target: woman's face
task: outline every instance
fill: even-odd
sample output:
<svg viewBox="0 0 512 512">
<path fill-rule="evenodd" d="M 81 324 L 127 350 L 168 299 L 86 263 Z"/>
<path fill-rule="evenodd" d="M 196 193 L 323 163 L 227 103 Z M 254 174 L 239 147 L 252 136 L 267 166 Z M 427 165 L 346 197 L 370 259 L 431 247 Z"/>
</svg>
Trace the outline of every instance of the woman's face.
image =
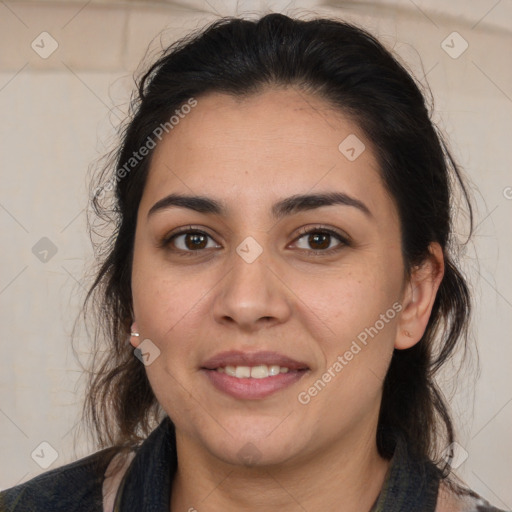
<svg viewBox="0 0 512 512">
<path fill-rule="evenodd" d="M 155 395 L 176 426 L 178 437 L 225 462 L 253 461 L 258 464 L 298 462 L 343 443 L 356 449 L 362 435 L 372 436 L 377 423 L 383 380 L 392 357 L 404 283 L 398 213 L 380 178 L 374 151 L 359 127 L 318 98 L 290 89 L 273 89 L 242 100 L 218 93 L 197 97 L 197 104 L 156 147 L 138 212 L 132 275 L 134 318 L 147 357 L 146 371 Z M 184 207 L 164 199 L 171 195 L 200 196 L 219 205 L 221 209 Z M 297 196 L 339 194 L 346 204 L 311 200 L 292 201 Z"/>
</svg>

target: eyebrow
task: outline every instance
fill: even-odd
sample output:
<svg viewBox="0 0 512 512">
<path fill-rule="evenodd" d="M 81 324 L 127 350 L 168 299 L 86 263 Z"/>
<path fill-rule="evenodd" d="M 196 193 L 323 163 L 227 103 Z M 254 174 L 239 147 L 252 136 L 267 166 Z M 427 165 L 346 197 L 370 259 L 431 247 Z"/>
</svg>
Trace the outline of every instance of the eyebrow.
<svg viewBox="0 0 512 512">
<path fill-rule="evenodd" d="M 284 199 L 280 200 L 273 205 L 271 210 L 273 218 L 277 220 L 293 214 L 326 206 L 341 205 L 353 207 L 364 213 L 368 218 L 374 218 L 368 207 L 361 201 L 353 197 L 341 192 L 332 192 L 330 193 L 304 194 L 294 195 Z M 173 207 L 186 208 L 200 213 L 226 216 L 227 212 L 227 208 L 223 202 L 203 196 L 196 196 L 176 194 L 171 194 L 156 202 L 150 209 L 148 213 L 148 218 L 152 215 L 159 211 L 165 210 Z"/>
</svg>

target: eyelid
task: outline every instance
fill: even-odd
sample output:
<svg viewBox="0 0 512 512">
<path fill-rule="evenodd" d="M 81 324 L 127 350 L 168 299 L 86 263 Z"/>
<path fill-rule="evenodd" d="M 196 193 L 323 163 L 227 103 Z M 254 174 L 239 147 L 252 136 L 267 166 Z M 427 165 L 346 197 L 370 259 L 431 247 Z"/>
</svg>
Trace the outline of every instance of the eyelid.
<svg viewBox="0 0 512 512">
<path fill-rule="evenodd" d="M 207 231 L 203 227 L 191 225 L 188 225 L 171 232 L 171 233 L 165 235 L 159 240 L 158 244 L 158 248 L 164 249 L 170 244 L 171 240 L 180 235 L 187 234 L 191 232 L 196 233 L 203 234 L 209 237 L 214 241 L 214 237 Z M 192 250 L 187 252 L 193 252 Z"/>
<path fill-rule="evenodd" d="M 352 246 L 352 239 L 347 235 L 334 228 L 319 224 L 313 225 L 303 226 L 295 236 L 294 240 L 290 243 L 295 243 L 304 236 L 314 233 L 326 233 L 337 238 L 340 243 L 333 248 L 321 250 L 309 249 L 298 249 L 304 251 L 313 254 L 321 255 L 323 254 L 328 255 L 339 250 L 344 246 Z M 181 235 L 190 233 L 203 234 L 215 241 L 213 236 L 206 231 L 204 227 L 189 225 L 178 229 L 163 237 L 158 244 L 158 248 L 166 249 L 173 239 Z M 174 249 L 174 252 L 178 252 L 184 255 L 192 255 L 197 252 L 198 254 L 205 251 L 205 249 L 194 251 L 184 251 L 180 249 Z"/>
<path fill-rule="evenodd" d="M 325 233 L 337 239 L 339 243 L 335 246 L 328 249 L 306 249 L 298 248 L 299 251 L 304 252 L 313 257 L 327 257 L 338 254 L 344 247 L 352 247 L 353 243 L 350 237 L 337 229 L 331 228 L 327 226 L 319 225 L 311 225 L 302 227 L 292 243 L 295 243 L 306 235 L 317 233 Z"/>
<path fill-rule="evenodd" d="M 318 232 L 327 233 L 339 237 L 341 241 L 347 245 L 351 245 L 352 241 L 350 237 L 345 233 L 335 228 L 332 228 L 326 225 L 316 224 L 301 227 L 298 234 L 294 240 L 295 241 L 305 235 L 312 233 Z"/>
</svg>

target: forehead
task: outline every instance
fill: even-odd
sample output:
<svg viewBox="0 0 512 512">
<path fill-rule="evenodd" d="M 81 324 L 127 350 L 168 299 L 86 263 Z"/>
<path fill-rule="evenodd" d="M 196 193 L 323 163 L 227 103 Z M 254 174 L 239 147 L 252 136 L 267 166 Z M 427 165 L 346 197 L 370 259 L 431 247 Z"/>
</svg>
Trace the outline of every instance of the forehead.
<svg viewBox="0 0 512 512">
<path fill-rule="evenodd" d="M 390 205 L 379 204 L 386 201 L 386 194 L 380 178 L 379 168 L 370 143 L 358 125 L 322 99 L 293 88 L 268 89 L 242 99 L 227 94 L 211 93 L 197 98 L 197 105 L 176 124 L 155 148 L 140 208 L 147 211 L 155 201 L 174 191 L 214 196 L 239 205 L 261 204 L 278 198 L 307 192 L 336 190 L 364 199 L 367 206 L 376 210 Z"/>
</svg>

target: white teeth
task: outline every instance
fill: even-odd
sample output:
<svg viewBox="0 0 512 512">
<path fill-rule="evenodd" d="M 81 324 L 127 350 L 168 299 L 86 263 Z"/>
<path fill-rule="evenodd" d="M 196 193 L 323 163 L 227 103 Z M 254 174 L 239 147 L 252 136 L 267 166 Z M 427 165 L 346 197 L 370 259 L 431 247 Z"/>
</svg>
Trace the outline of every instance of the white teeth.
<svg viewBox="0 0 512 512">
<path fill-rule="evenodd" d="M 265 378 L 269 376 L 269 370 L 267 366 L 265 365 L 261 365 L 253 367 L 252 367 L 250 371 L 250 376 L 253 378 Z"/>
<path fill-rule="evenodd" d="M 232 366 L 226 366 L 225 368 L 225 372 L 227 375 L 235 377 L 236 375 L 236 367 Z"/>
<path fill-rule="evenodd" d="M 287 373 L 290 368 L 282 367 L 278 365 L 258 365 L 253 367 L 245 366 L 229 366 L 216 368 L 219 373 L 225 373 L 230 376 L 240 378 L 253 378 L 260 379 L 278 375 L 281 373 Z"/>
<path fill-rule="evenodd" d="M 251 376 L 251 371 L 250 367 L 246 366 L 237 366 L 236 369 L 235 376 L 238 378 L 247 378 Z"/>
<path fill-rule="evenodd" d="M 269 367 L 269 375 L 272 376 L 278 375 L 280 372 L 280 367 L 277 365 L 273 365 Z"/>
</svg>

